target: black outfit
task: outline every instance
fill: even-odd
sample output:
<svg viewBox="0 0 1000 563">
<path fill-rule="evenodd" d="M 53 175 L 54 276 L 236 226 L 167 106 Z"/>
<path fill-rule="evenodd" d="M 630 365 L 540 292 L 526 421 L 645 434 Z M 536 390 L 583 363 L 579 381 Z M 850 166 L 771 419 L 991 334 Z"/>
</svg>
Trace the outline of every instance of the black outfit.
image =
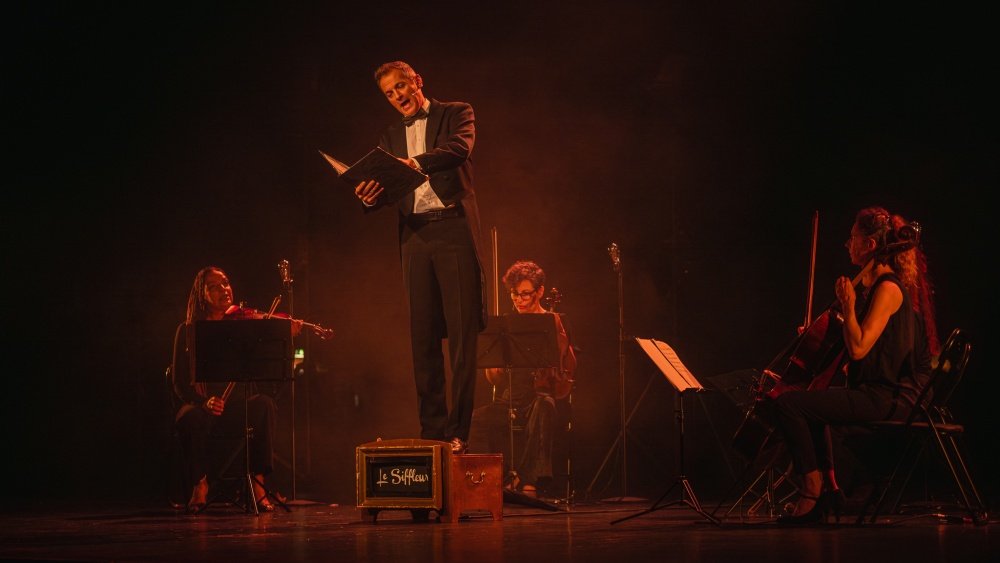
<svg viewBox="0 0 1000 563">
<path fill-rule="evenodd" d="M 426 153 L 408 156 L 405 124 L 401 122 L 389 127 L 380 139 L 379 147 L 400 158 L 412 156 L 428 176 L 431 188 L 447 210 L 413 214 L 414 197 L 412 193 L 398 203 L 400 255 L 409 308 L 412 354 L 422 438 L 434 440 L 468 439 L 474 403 L 477 337 L 486 324 L 485 293 L 479 250 L 479 215 L 472 183 L 471 154 L 475 139 L 474 112 L 468 103 L 431 101 L 426 122 Z M 447 337 L 450 367 L 453 378 L 451 387 L 452 409 L 448 409 L 444 360 L 441 344 Z M 380 208 L 382 204 L 377 203 L 365 211 Z"/>
<path fill-rule="evenodd" d="M 901 420 L 906 417 L 930 371 L 930 357 L 920 317 L 912 308 L 908 292 L 895 274 L 883 274 L 867 292 L 859 295 L 854 306 L 858 317 L 863 319 L 870 303 L 869 298 L 881 283 L 895 283 L 903 292 L 903 301 L 898 311 L 890 317 L 884 330 L 866 356 L 859 360 L 851 360 L 847 366 L 847 386 L 843 388 L 786 391 L 776 398 L 773 405 L 777 427 L 786 440 L 796 471 L 803 474 L 819 469 L 827 470 L 833 467 L 829 425 L 845 425 L 881 420 Z"/>
<path fill-rule="evenodd" d="M 227 383 L 194 382 L 193 358 L 190 353 L 193 330 L 188 330 L 189 325 L 183 323 L 178 327 L 174 345 L 172 371 L 174 392 L 182 403 L 176 414 L 175 421 L 185 458 L 187 486 L 192 486 L 213 469 L 220 469 L 210 467 L 209 442 L 214 435 L 242 439 L 246 423 L 252 429 L 249 442 L 249 469 L 252 474 L 268 475 L 273 469 L 273 439 L 277 414 L 277 407 L 272 397 L 256 392 L 252 383 L 238 383 L 227 401 L 223 413 L 217 416 L 210 413 L 204 405 L 211 396 L 221 397 Z M 237 458 L 242 467 L 243 456 Z M 246 398 L 246 409 L 244 412 L 244 398 Z M 236 321 L 216 321 L 221 322 L 240 322 Z"/>
<path fill-rule="evenodd" d="M 536 369 L 518 368 L 505 370 L 495 381 L 503 393 L 489 404 L 477 408 L 474 412 L 469 447 L 470 453 L 501 453 L 514 460 L 514 467 L 520 486 L 531 485 L 543 490 L 553 475 L 553 447 L 556 430 L 557 399 L 565 398 L 572 386 L 572 377 L 577 362 L 560 314 L 555 314 L 561 367 Z M 523 435 L 516 439 L 515 451 L 521 443 L 520 455 L 510 453 L 511 441 L 511 424 L 523 429 Z"/>
<path fill-rule="evenodd" d="M 553 441 L 555 429 L 556 400 L 550 393 L 535 391 L 536 369 L 512 369 L 509 374 L 512 380 L 513 394 L 509 387 L 491 403 L 474 410 L 469 448 L 469 453 L 502 453 L 506 456 L 515 455 L 510 453 L 510 423 L 523 428 L 523 436 L 516 439 L 523 444 L 523 448 L 515 459 L 514 467 L 521 485 L 543 485 L 553 474 Z M 507 378 L 508 374 L 504 373 L 503 378 Z"/>
</svg>

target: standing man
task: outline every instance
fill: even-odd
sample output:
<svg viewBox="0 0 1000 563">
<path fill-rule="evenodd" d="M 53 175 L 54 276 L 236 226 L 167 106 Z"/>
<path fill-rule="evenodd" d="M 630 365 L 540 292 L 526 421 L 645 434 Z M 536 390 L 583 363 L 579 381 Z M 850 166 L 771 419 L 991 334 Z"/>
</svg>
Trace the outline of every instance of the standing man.
<svg viewBox="0 0 1000 563">
<path fill-rule="evenodd" d="M 471 153 L 476 139 L 473 108 L 464 102 L 441 102 L 424 97 L 422 78 L 405 61 L 386 62 L 375 71 L 375 81 L 391 105 L 402 114 L 402 121 L 387 127 L 378 145 L 411 167 L 427 175 L 430 179 L 398 203 L 400 252 L 409 310 L 413 363 L 422 439 L 450 441 L 454 453 L 465 452 L 474 405 L 477 337 L 486 324 L 484 285 L 479 254 L 479 215 L 472 182 Z M 387 204 L 379 198 L 383 189 L 375 180 L 359 183 L 354 190 L 368 212 Z M 452 406 L 449 410 L 442 339 L 448 340 Z"/>
</svg>

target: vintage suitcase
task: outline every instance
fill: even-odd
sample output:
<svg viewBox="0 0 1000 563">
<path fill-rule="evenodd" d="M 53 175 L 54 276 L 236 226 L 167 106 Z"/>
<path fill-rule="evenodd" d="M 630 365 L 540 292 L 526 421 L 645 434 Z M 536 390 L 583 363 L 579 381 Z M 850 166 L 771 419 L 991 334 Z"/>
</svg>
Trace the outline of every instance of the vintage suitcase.
<svg viewBox="0 0 1000 563">
<path fill-rule="evenodd" d="M 444 509 L 440 516 L 443 522 L 456 522 L 464 513 L 475 512 L 489 512 L 493 520 L 501 520 L 503 505 L 502 482 L 503 467 L 502 454 L 474 454 L 456 455 L 446 455 L 447 468 Z"/>
<path fill-rule="evenodd" d="M 449 443 L 429 440 L 409 439 L 390 439 L 366 443 L 356 447 L 357 506 L 363 521 L 374 523 L 381 510 L 409 510 L 416 520 L 427 520 L 432 511 L 440 513 L 444 510 L 445 474 L 451 452 Z"/>
</svg>

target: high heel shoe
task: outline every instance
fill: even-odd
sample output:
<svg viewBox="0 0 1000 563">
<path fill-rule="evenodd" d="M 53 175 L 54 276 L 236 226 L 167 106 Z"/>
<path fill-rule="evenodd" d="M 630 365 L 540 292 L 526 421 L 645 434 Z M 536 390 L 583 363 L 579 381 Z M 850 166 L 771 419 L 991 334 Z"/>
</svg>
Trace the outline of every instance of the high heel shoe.
<svg viewBox="0 0 1000 563">
<path fill-rule="evenodd" d="M 827 514 L 826 502 L 827 498 L 825 493 L 817 497 L 802 494 L 798 495 L 800 499 L 807 499 L 816 501 L 814 505 L 809 511 L 799 515 L 785 514 L 778 516 L 776 523 L 780 525 L 793 525 L 812 524 L 824 522 Z"/>
<path fill-rule="evenodd" d="M 193 487 L 191 497 L 186 505 L 187 513 L 192 515 L 201 513 L 207 505 L 208 486 L 207 481 L 204 477 Z"/>
</svg>

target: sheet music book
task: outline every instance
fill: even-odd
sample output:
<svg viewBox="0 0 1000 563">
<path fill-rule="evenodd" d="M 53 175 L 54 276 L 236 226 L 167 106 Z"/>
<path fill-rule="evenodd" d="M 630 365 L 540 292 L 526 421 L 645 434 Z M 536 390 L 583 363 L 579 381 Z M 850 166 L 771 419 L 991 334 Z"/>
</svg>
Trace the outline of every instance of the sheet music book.
<svg viewBox="0 0 1000 563">
<path fill-rule="evenodd" d="M 636 337 L 635 339 L 650 358 L 676 389 L 681 392 L 691 389 L 698 391 L 705 389 L 682 362 L 674 350 L 664 342 L 653 339 L 647 339 Z"/>
<path fill-rule="evenodd" d="M 408 166 L 381 148 L 376 147 L 350 167 L 320 150 L 318 151 L 337 173 L 338 177 L 342 179 L 352 187 L 363 181 L 377 180 L 384 190 L 379 199 L 386 203 L 393 204 L 397 202 L 428 180 L 427 176 Z"/>
</svg>

